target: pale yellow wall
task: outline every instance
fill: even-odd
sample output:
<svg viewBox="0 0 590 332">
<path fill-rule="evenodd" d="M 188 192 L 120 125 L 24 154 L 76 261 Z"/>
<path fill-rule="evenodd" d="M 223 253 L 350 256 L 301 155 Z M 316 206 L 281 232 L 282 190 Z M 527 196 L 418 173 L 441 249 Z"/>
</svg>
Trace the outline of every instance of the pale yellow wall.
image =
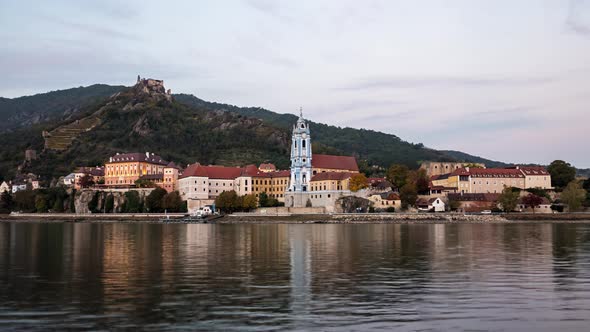
<svg viewBox="0 0 590 332">
<path fill-rule="evenodd" d="M 132 185 L 141 175 L 162 174 L 165 166 L 164 165 L 152 164 L 145 162 L 119 162 L 115 163 L 105 163 L 105 185 Z"/>
<path fill-rule="evenodd" d="M 525 189 L 532 188 L 549 189 L 553 188 L 551 186 L 551 176 L 549 175 L 532 175 L 534 176 L 527 175 L 525 178 Z"/>
</svg>

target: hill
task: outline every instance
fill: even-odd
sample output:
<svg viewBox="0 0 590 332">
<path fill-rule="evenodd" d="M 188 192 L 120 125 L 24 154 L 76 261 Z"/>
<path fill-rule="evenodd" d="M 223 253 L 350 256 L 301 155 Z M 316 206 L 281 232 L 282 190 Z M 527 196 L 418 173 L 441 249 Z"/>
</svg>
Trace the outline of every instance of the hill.
<svg viewBox="0 0 590 332">
<path fill-rule="evenodd" d="M 360 160 L 364 160 L 370 165 L 375 165 L 386 167 L 394 163 L 401 163 L 413 167 L 417 167 L 421 161 L 427 160 L 440 161 L 454 160 L 454 158 L 436 150 L 427 148 L 420 144 L 414 144 L 404 141 L 397 136 L 372 130 L 348 128 L 343 128 L 309 121 L 314 145 L 314 152 L 347 155 L 354 155 Z M 224 104 L 208 102 L 202 100 L 191 95 L 182 94 L 175 96 L 178 101 L 188 105 L 215 110 L 227 111 L 245 116 L 259 119 L 270 125 L 290 131 L 298 117 L 292 114 L 279 114 L 262 108 L 246 107 L 240 107 Z"/>
<path fill-rule="evenodd" d="M 461 161 L 472 163 L 482 163 L 486 165 L 486 167 L 506 167 L 512 165 L 510 164 L 498 161 L 489 160 L 481 157 L 468 154 L 463 152 L 451 150 L 441 150 L 441 152 L 449 156 L 454 159 Z"/>
<path fill-rule="evenodd" d="M 103 164 L 106 159 L 118 152 L 147 151 L 156 152 L 166 159 L 185 164 L 197 161 L 207 164 L 239 165 L 271 160 L 281 167 L 288 167 L 288 150 L 290 134 L 285 130 L 266 125 L 261 120 L 249 118 L 233 113 L 186 106 L 178 102 L 171 96 L 160 93 L 143 93 L 139 87 L 135 86 L 114 95 L 102 103 L 80 110 L 73 119 L 18 129 L 13 132 L 0 134 L 0 138 L 11 143 L 0 148 L 0 172 L 10 179 L 20 164 L 22 172 L 32 172 L 46 179 L 56 178 L 69 173 L 77 166 Z M 21 164 L 24 149 L 31 147 L 41 152 L 45 144 L 53 147 L 41 153 L 37 161 Z M 77 125 L 81 126 L 81 130 L 68 132 L 72 136 L 58 143 L 53 140 L 56 133 L 63 133 Z M 51 131 L 44 142 L 42 135 L 43 130 Z"/>
<path fill-rule="evenodd" d="M 167 97 L 165 91 L 160 91 L 158 96 L 147 94 L 136 87 L 128 88 L 96 84 L 88 87 L 71 89 L 12 99 L 0 98 L 0 118 L 5 122 L 0 129 L 0 139 L 4 143 L 0 148 L 0 177 L 10 178 L 20 166 L 22 171 L 30 171 L 48 178 L 64 175 L 77 166 L 102 164 L 109 156 L 117 152 L 148 151 L 159 153 L 166 159 L 185 164 L 194 162 L 239 165 L 272 161 L 282 168 L 288 168 L 290 131 L 297 117 L 291 114 L 280 114 L 261 108 L 236 106 L 205 101 L 191 95 L 177 94 Z M 344 128 L 311 122 L 314 152 L 356 156 L 363 171 L 378 171 L 394 163 L 402 163 L 416 168 L 422 160 L 463 160 L 473 162 L 483 162 L 491 166 L 501 166 L 505 164 L 454 151 L 438 151 L 407 142 L 394 135 L 363 129 Z M 40 151 L 49 148 L 41 154 L 41 162 L 23 163 L 24 150 L 30 147 Z"/>
<path fill-rule="evenodd" d="M 6 98 L 0 98 L 0 132 L 12 130 L 45 122 L 66 120 L 86 106 L 102 101 L 113 94 L 122 90 L 124 86 L 113 86 L 101 84 L 96 84 L 86 87 L 81 87 L 55 91 L 10 99 Z"/>
</svg>

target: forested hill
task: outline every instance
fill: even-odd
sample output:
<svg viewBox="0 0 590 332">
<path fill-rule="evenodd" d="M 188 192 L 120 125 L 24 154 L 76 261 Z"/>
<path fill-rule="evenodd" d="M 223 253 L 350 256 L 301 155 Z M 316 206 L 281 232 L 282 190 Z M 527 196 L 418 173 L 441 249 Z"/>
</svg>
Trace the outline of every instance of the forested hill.
<svg viewBox="0 0 590 332">
<path fill-rule="evenodd" d="M 103 85 L 93 85 L 88 87 L 57 91 L 26 97 L 0 100 L 0 119 L 4 126 L 0 128 L 0 178 L 12 178 L 20 165 L 23 172 L 29 171 L 49 178 L 67 174 L 75 167 L 101 164 L 111 155 L 117 152 L 148 151 L 160 154 L 166 159 L 185 164 L 194 162 L 239 165 L 272 161 L 282 168 L 288 167 L 290 130 L 297 117 L 291 114 L 280 114 L 260 108 L 240 107 L 204 101 L 191 95 L 177 94 L 170 100 L 155 100 L 137 95 L 133 88 Z M 423 160 L 446 160 L 469 159 L 406 142 L 394 135 L 363 129 L 343 128 L 310 122 L 315 152 L 357 156 L 362 170 L 368 170 L 369 165 L 385 168 L 394 163 L 402 163 L 416 168 Z M 44 130 L 55 136 L 47 142 L 60 149 L 51 149 L 41 153 L 41 161 L 23 165 L 24 149 L 32 148 L 43 152 L 45 142 L 41 134 Z M 71 132 L 74 127 L 76 134 L 66 140 L 59 137 L 65 132 Z"/>
<path fill-rule="evenodd" d="M 386 167 L 394 163 L 402 163 L 412 167 L 417 167 L 421 161 L 428 160 L 442 161 L 455 159 L 441 152 L 427 148 L 420 144 L 413 144 L 402 140 L 397 136 L 372 130 L 348 128 L 343 128 L 314 122 L 310 122 L 310 127 L 314 144 L 314 153 L 327 153 L 347 155 L 354 155 L 360 160 L 366 160 L 368 164 Z M 180 94 L 175 96 L 178 101 L 185 104 L 215 110 L 222 110 L 260 119 L 270 125 L 290 130 L 298 117 L 292 114 L 279 114 L 262 108 L 242 107 L 204 101 L 192 95 Z"/>
<path fill-rule="evenodd" d="M 101 84 L 97 84 L 86 87 L 81 87 L 55 91 L 10 99 L 0 97 L 0 132 L 29 126 L 49 121 L 57 121 L 66 120 L 86 106 L 101 101 L 124 88 L 123 86 L 113 86 Z"/>
</svg>

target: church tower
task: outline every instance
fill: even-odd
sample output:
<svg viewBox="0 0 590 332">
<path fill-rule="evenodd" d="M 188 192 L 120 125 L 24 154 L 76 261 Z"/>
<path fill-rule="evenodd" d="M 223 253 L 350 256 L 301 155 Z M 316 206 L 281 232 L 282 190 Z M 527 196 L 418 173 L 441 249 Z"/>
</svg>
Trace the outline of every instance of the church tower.
<svg viewBox="0 0 590 332">
<path fill-rule="evenodd" d="M 302 192 L 306 192 L 310 190 L 310 185 L 312 170 L 311 164 L 312 158 L 312 154 L 310 132 L 309 126 L 304 119 L 302 114 L 302 110 L 300 108 L 300 116 L 293 128 L 291 152 L 291 169 L 290 182 L 288 191 L 293 193 Z"/>
</svg>

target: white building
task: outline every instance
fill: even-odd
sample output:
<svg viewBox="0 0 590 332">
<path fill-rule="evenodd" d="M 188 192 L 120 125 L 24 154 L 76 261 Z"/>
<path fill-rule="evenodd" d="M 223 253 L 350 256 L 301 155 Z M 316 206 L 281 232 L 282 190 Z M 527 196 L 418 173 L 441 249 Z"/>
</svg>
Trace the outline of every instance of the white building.
<svg viewBox="0 0 590 332">
<path fill-rule="evenodd" d="M 11 186 L 5 181 L 3 181 L 1 185 L 0 183 L 0 193 L 11 191 Z"/>
</svg>

